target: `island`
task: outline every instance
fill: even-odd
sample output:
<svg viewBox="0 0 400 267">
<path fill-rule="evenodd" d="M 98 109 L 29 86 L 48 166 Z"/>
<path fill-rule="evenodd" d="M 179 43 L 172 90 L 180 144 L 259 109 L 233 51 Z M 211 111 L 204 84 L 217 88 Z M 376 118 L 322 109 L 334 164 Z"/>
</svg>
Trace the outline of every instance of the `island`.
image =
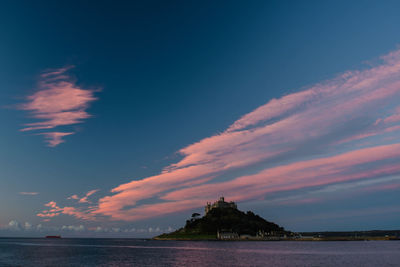
<svg viewBox="0 0 400 267">
<path fill-rule="evenodd" d="M 208 202 L 205 206 L 205 215 L 201 218 L 199 213 L 193 213 L 190 219 L 186 221 L 185 226 L 171 233 L 165 233 L 155 237 L 152 239 L 159 240 L 214 240 L 237 241 L 280 241 L 284 240 L 289 241 L 354 241 L 387 240 L 400 240 L 400 230 L 383 230 L 361 231 L 335 232 L 299 232 L 297 233 L 285 230 L 284 228 L 272 222 L 266 220 L 250 211 L 244 212 L 239 210 L 235 202 L 226 202 L 223 196 L 212 204 Z"/>
<path fill-rule="evenodd" d="M 205 207 L 205 214 L 202 218 L 197 212 L 192 214 L 191 219 L 187 220 L 185 226 L 173 232 L 163 234 L 153 238 L 157 240 L 280 240 L 294 235 L 294 233 L 287 231 L 282 227 L 272 222 L 266 220 L 250 211 L 244 212 L 239 210 L 235 202 L 226 202 L 223 196 L 220 199 L 212 204 L 208 202 Z"/>
</svg>

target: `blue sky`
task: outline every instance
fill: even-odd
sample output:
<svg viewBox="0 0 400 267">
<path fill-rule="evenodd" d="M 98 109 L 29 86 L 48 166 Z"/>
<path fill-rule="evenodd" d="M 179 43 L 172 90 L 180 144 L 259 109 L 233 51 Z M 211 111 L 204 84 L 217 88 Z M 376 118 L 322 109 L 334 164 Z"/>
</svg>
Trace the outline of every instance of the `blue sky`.
<svg viewBox="0 0 400 267">
<path fill-rule="evenodd" d="M 5 1 L 0 10 L 1 41 L 0 46 L 0 98 L 2 130 L 0 134 L 0 231 L 3 235 L 41 235 L 37 227 L 44 231 L 67 231 L 67 235 L 97 235 L 150 236 L 157 232 L 179 227 L 193 211 L 202 211 L 201 202 L 215 200 L 221 195 L 238 202 L 239 208 L 253 210 L 264 217 L 294 231 L 398 228 L 400 221 L 397 202 L 400 184 L 396 167 L 400 160 L 394 152 L 399 139 L 396 117 L 398 113 L 397 70 L 400 17 L 400 5 L 395 1 L 330 2 L 326 1 L 204 1 L 145 1 L 141 2 L 79 1 Z M 339 157 L 359 158 L 366 153 L 379 156 L 354 162 L 342 173 L 344 166 L 338 164 L 335 178 L 318 171 L 322 163 L 310 161 L 321 159 L 342 161 Z M 275 168 L 297 164 L 314 166 L 317 177 L 312 181 L 292 172 L 280 172 Z M 272 131 L 272 125 L 289 124 L 269 134 L 252 136 L 248 141 L 249 147 L 242 139 L 230 137 L 260 130 Z M 22 131 L 30 124 L 44 121 L 47 128 Z M 34 104 L 43 95 L 51 110 Z M 274 189 L 263 187 L 264 182 L 287 181 L 284 185 L 276 182 Z M 87 197 L 90 202 L 79 201 L 91 190 L 99 190 Z M 61 103 L 72 100 L 70 109 L 63 109 Z M 346 83 L 354 80 L 358 81 L 349 92 Z M 366 173 L 363 177 L 350 178 L 350 173 Z M 70 134 L 55 140 L 54 132 Z M 198 170 L 185 172 L 187 166 L 197 166 Z M 55 101 L 47 97 L 57 91 Z M 61 90 L 60 81 L 69 86 Z M 204 164 L 211 158 L 215 165 Z M 200 176 L 189 177 L 198 171 Z M 241 195 L 246 187 L 246 198 Z M 169 177 L 159 175 L 171 172 Z M 257 187 L 265 189 L 254 193 Z M 374 99 L 367 103 L 361 99 Z"/>
</svg>

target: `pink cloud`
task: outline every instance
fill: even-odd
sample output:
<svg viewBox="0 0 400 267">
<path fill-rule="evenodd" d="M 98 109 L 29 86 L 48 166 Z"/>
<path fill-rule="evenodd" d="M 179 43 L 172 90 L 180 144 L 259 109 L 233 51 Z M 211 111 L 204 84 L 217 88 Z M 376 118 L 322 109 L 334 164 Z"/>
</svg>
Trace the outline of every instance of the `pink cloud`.
<svg viewBox="0 0 400 267">
<path fill-rule="evenodd" d="M 55 208 L 57 207 L 56 202 L 52 201 L 51 201 L 47 203 L 46 202 L 45 206 Z"/>
<path fill-rule="evenodd" d="M 395 114 L 388 116 L 390 117 L 385 118 L 384 121 L 386 123 L 393 123 L 400 122 L 400 112 Z"/>
<path fill-rule="evenodd" d="M 400 138 L 392 140 L 390 144 L 385 143 L 386 136 L 400 129 L 397 119 L 384 120 L 398 114 L 400 95 L 400 50 L 384 57 L 384 62 L 378 66 L 360 71 L 348 71 L 336 78 L 316 85 L 297 93 L 287 95 L 281 98 L 272 100 L 237 120 L 222 133 L 203 139 L 180 150 L 181 160 L 164 168 L 159 174 L 141 179 L 136 179 L 120 185 L 111 190 L 111 194 L 100 199 L 97 208 L 90 212 L 95 215 L 105 215 L 115 220 L 135 220 L 158 216 L 202 206 L 207 201 L 211 201 L 222 194 L 236 201 L 243 201 L 262 198 L 269 193 L 302 189 L 306 188 L 387 176 L 400 173 Z M 369 137 L 368 143 L 361 147 L 357 141 Z M 145 201 L 149 204 L 140 204 Z"/>
<path fill-rule="evenodd" d="M 66 72 L 74 66 L 71 66 L 43 73 L 39 82 L 38 91 L 27 97 L 27 102 L 18 106 L 19 109 L 29 111 L 31 116 L 40 121 L 25 124 L 25 127 L 20 131 L 28 131 L 48 129 L 52 129 L 56 127 L 82 123 L 84 119 L 91 117 L 86 111 L 90 103 L 98 98 L 94 97 L 95 90 L 81 89 L 75 82 Z M 73 134 L 73 132 L 46 132 L 41 134 L 47 139 L 49 146 L 56 146 L 63 142 L 62 137 Z"/>
<path fill-rule="evenodd" d="M 39 134 L 45 136 L 45 140 L 48 144 L 48 146 L 53 147 L 54 147 L 61 143 L 65 142 L 65 140 L 61 139 L 65 136 L 66 136 L 74 134 L 74 132 L 48 132 L 44 133 L 41 133 Z"/>
<path fill-rule="evenodd" d="M 110 216 L 117 220 L 135 220 L 164 215 L 173 212 L 183 211 L 195 207 L 201 207 L 205 202 L 213 199 L 217 196 L 223 194 L 236 201 L 242 201 L 260 198 L 268 193 L 292 190 L 297 190 L 303 188 L 319 186 L 342 182 L 385 176 L 400 173 L 400 165 L 391 163 L 381 164 L 372 170 L 359 171 L 353 174 L 353 170 L 380 160 L 381 161 L 392 159 L 400 160 L 400 144 L 394 145 L 362 149 L 331 157 L 294 163 L 267 169 L 259 173 L 252 175 L 239 177 L 233 180 L 221 183 L 205 184 L 188 188 L 177 190 L 164 194 L 161 199 L 168 202 L 143 205 L 141 205 L 128 211 L 120 209 L 121 205 L 125 205 L 126 198 L 134 198 L 128 193 L 135 193 L 130 191 L 117 194 L 118 198 L 112 199 L 111 200 L 107 197 L 103 199 L 104 203 L 100 202 L 101 213 Z"/>
<path fill-rule="evenodd" d="M 38 217 L 47 218 L 51 218 L 55 217 L 59 215 L 59 213 L 38 213 L 37 215 Z"/>
<path fill-rule="evenodd" d="M 55 201 L 51 201 L 43 206 L 49 207 L 49 209 L 48 209 L 36 214 L 39 217 L 45 218 L 49 219 L 60 215 L 63 214 L 73 216 L 79 219 L 88 220 L 95 220 L 95 218 L 91 212 L 93 208 L 85 209 L 87 210 L 83 211 L 77 208 L 73 207 L 59 207 Z"/>
<path fill-rule="evenodd" d="M 279 99 L 273 99 L 266 104 L 258 108 L 252 112 L 245 115 L 241 118 L 232 124 L 227 130 L 227 132 L 235 131 L 244 129 L 247 127 L 255 125 L 263 121 L 265 121 L 279 117 L 286 113 L 302 108 L 301 107 L 304 103 L 311 102 L 312 99 L 318 95 L 312 90 L 308 90 L 300 92 L 291 94 L 283 97 Z"/>
<path fill-rule="evenodd" d="M 96 190 L 92 190 L 88 192 L 87 193 L 84 197 L 79 200 L 80 203 L 89 203 L 88 198 L 90 196 L 99 191 L 98 189 L 94 189 Z"/>
<path fill-rule="evenodd" d="M 62 213 L 68 215 L 73 216 L 79 219 L 88 220 L 94 220 L 94 219 L 93 215 L 87 212 L 81 211 L 74 207 L 64 207 L 62 211 Z"/>
<path fill-rule="evenodd" d="M 48 210 L 44 210 L 40 213 L 35 214 L 39 217 L 46 218 L 50 218 L 58 216 L 61 214 L 62 210 L 60 207 L 58 207 L 56 202 L 55 201 L 51 201 L 43 205 L 46 207 L 50 207 L 49 208 Z"/>
<path fill-rule="evenodd" d="M 187 199 L 179 201 L 173 202 L 169 202 L 150 204 L 146 204 L 132 208 L 127 212 L 125 213 L 119 210 L 113 208 L 109 209 L 105 208 L 101 211 L 101 215 L 102 214 L 110 216 L 115 220 L 132 221 L 161 216 L 176 212 L 184 211 L 192 208 L 202 206 L 208 200 L 204 198 L 205 199 L 192 199 L 194 200 Z M 94 211 L 93 214 L 99 214 L 99 211 Z"/>
<path fill-rule="evenodd" d="M 273 192 L 291 190 L 295 190 L 303 188 L 361 179 L 377 177 L 400 173 L 400 165 L 385 160 L 395 160 L 400 161 L 400 144 L 361 149 L 330 157 L 306 161 L 301 161 L 289 164 L 266 169 L 256 174 L 246 176 L 242 176 L 230 181 L 219 183 L 215 183 L 211 186 L 207 184 L 189 188 L 173 191 L 163 196 L 163 199 L 173 201 L 199 196 L 210 198 L 222 192 L 227 195 L 236 200 L 244 200 L 258 197 Z M 362 166 L 365 166 L 379 161 L 386 161 L 371 170 L 367 169 L 363 170 Z M 361 169 L 355 173 L 354 169 Z"/>
<path fill-rule="evenodd" d="M 80 198 L 79 196 L 75 194 L 67 198 L 67 199 L 78 200 L 79 203 L 90 203 L 90 201 L 88 199 L 89 197 L 99 191 L 99 189 L 93 189 L 95 190 L 91 190 L 86 193 L 84 197 Z"/>
</svg>

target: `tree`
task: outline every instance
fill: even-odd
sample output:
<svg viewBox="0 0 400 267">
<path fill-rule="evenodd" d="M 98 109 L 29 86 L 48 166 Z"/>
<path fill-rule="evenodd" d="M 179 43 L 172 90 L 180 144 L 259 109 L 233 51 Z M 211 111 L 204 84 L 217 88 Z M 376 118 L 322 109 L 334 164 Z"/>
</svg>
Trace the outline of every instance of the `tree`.
<svg viewBox="0 0 400 267">
<path fill-rule="evenodd" d="M 196 219 L 201 215 L 198 213 L 193 213 L 191 217 L 194 219 Z"/>
</svg>

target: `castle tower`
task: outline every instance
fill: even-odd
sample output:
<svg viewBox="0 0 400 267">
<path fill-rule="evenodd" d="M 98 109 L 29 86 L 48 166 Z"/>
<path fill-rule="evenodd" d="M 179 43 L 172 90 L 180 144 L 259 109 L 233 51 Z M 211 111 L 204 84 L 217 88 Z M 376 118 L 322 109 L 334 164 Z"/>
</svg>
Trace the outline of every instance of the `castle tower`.
<svg viewBox="0 0 400 267">
<path fill-rule="evenodd" d="M 237 209 L 237 207 L 236 203 L 232 201 L 230 202 L 225 202 L 225 200 L 223 196 L 219 198 L 220 199 L 216 201 L 212 204 L 209 202 L 206 203 L 205 210 L 205 214 L 206 214 L 211 210 L 214 208 L 223 208 L 221 209 L 228 208 L 232 208 Z"/>
</svg>

